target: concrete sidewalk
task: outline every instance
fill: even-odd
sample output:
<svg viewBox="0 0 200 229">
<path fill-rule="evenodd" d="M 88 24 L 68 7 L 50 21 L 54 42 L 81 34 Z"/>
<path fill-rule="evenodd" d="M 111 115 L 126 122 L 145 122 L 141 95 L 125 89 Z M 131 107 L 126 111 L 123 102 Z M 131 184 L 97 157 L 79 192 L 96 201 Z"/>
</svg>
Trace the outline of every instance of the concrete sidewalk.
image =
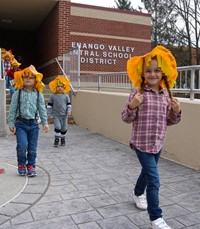
<svg viewBox="0 0 200 229">
<path fill-rule="evenodd" d="M 67 143 L 65 147 L 53 148 L 53 126 L 51 126 L 51 130 L 46 134 L 41 131 L 39 140 L 38 151 L 38 158 L 37 177 L 31 178 L 18 176 L 16 167 L 15 136 L 9 134 L 7 138 L 0 138 L 1 143 L 0 148 L 0 168 L 6 172 L 0 175 L 0 229 L 91 229 L 150 229 L 150 224 L 147 212 L 137 209 L 130 196 L 135 182 L 140 171 L 140 166 L 135 155 L 128 146 L 75 126 L 70 126 L 67 136 Z M 160 196 L 160 200 L 163 211 L 164 218 L 169 225 L 174 229 L 184 228 L 191 229 L 200 229 L 200 173 L 196 171 L 163 159 L 160 159 L 159 166 L 161 183 Z"/>
</svg>

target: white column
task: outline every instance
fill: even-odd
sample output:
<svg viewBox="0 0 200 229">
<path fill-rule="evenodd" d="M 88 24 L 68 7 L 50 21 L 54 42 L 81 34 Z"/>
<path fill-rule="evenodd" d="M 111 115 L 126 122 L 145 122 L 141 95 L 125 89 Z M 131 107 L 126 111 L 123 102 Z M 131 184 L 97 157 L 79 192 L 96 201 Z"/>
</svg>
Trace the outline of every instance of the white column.
<svg viewBox="0 0 200 229">
<path fill-rule="evenodd" d="M 0 96 L 1 100 L 0 105 L 0 137 L 4 137 L 7 136 L 7 132 L 6 119 L 6 93 L 5 80 L 1 78 L 0 79 Z"/>
</svg>

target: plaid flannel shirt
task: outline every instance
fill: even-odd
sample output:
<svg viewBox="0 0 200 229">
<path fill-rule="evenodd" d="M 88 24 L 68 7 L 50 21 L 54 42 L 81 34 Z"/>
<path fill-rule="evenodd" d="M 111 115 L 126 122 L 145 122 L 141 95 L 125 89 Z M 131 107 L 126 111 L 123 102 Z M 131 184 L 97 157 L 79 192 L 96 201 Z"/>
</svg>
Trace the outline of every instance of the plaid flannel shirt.
<svg viewBox="0 0 200 229">
<path fill-rule="evenodd" d="M 143 101 L 140 106 L 133 110 L 129 109 L 128 105 L 133 97 L 138 91 L 137 89 L 133 89 L 130 94 L 128 101 L 122 113 L 122 120 L 127 123 L 132 123 L 132 130 L 130 142 L 131 148 L 136 148 L 141 151 L 154 154 L 159 152 L 163 146 L 164 140 L 166 136 L 167 126 L 171 125 L 176 124 L 180 121 L 181 117 L 181 113 L 179 114 L 175 113 L 171 108 L 170 98 L 166 90 L 162 89 L 157 94 L 150 88 L 146 86 L 143 95 Z"/>
</svg>

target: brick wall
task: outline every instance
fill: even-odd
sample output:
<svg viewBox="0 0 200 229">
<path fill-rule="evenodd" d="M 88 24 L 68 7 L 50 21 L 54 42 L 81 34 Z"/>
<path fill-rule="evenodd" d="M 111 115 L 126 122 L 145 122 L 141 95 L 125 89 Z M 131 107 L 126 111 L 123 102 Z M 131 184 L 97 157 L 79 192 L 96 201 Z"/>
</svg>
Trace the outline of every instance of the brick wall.
<svg viewBox="0 0 200 229">
<path fill-rule="evenodd" d="M 125 11 L 116 9 L 92 6 L 74 3 L 71 3 L 71 20 L 70 41 L 71 45 L 77 43 L 82 46 L 81 61 L 81 73 L 110 72 L 126 71 L 126 63 L 129 58 L 134 55 L 141 55 L 147 52 L 151 49 L 150 36 L 151 38 L 151 19 L 149 14 L 142 14 L 144 13 Z M 96 44 L 102 48 L 92 49 L 88 48 L 87 46 Z M 134 51 L 130 49 L 134 47 Z"/>
<path fill-rule="evenodd" d="M 150 35 L 151 31 L 151 27 L 148 25 L 144 25 L 133 23 L 111 21 L 100 19 L 90 18 L 75 16 L 71 16 L 71 31 L 75 32 L 86 33 L 104 35 L 120 36 L 127 37 L 145 39 L 150 39 L 149 35 Z"/>
<path fill-rule="evenodd" d="M 77 43 L 82 45 L 81 66 L 81 73 L 112 72 L 126 71 L 126 63 L 129 58 L 134 55 L 141 55 L 149 51 L 151 47 L 150 39 L 151 33 L 151 26 L 150 15 L 136 12 L 123 11 L 116 9 L 92 6 L 82 4 L 72 3 L 69 1 L 59 1 L 39 28 L 38 33 L 38 63 L 41 67 L 41 70 L 46 78 L 61 74 L 60 69 L 51 61 L 60 56 Z M 88 49 L 88 48 L 82 46 L 93 45 L 96 44 L 99 48 Z"/>
<path fill-rule="evenodd" d="M 84 63 L 81 63 L 81 71 L 82 73 L 93 72 L 122 72 L 126 71 L 126 64 L 129 57 L 128 55 L 124 56 L 127 58 L 121 58 L 121 56 L 122 52 L 111 52 L 111 55 L 116 55 L 120 56 L 120 57 L 103 59 L 101 57 L 103 56 L 103 51 L 98 53 L 99 57 L 100 58 L 97 58 L 103 60 L 103 64 L 98 64 L 101 61 L 99 60 L 98 61 L 97 65 L 96 63 L 95 65 L 95 60 L 91 60 L 94 61 L 90 64 L 85 63 L 89 61 L 89 57 L 83 57 L 85 61 Z M 150 44 L 148 43 L 140 42 L 126 41 L 113 39 L 97 38 L 74 36 L 72 36 L 71 39 L 76 42 L 86 43 L 99 44 L 103 44 L 105 48 L 104 51 L 105 53 L 109 54 L 108 45 L 111 44 L 114 46 L 120 47 L 124 46 L 125 47 L 134 47 L 137 52 L 136 56 L 137 55 L 143 54 L 150 50 Z M 108 64 L 104 63 L 107 61 L 112 60 Z M 129 52 L 130 56 L 134 56 L 130 53 Z"/>
<path fill-rule="evenodd" d="M 57 75 L 61 73 L 57 65 L 51 61 L 61 55 L 69 49 L 68 42 L 70 34 L 70 2 L 64 1 L 58 1 L 58 2 L 51 12 L 49 14 L 38 30 L 37 34 L 38 34 L 37 41 L 38 39 L 38 65 L 41 66 L 41 71 L 46 78 Z M 50 62 L 50 64 L 47 63 Z"/>
<path fill-rule="evenodd" d="M 111 8 L 100 7 L 74 3 L 66 1 L 58 1 L 54 7 L 49 13 L 36 31 L 21 31 L 16 29 L 15 31 L 1 30 L 0 46 L 8 49 L 12 49 L 14 54 L 18 60 L 22 62 L 22 68 L 26 67 L 33 63 L 36 66 L 37 70 L 43 73 L 45 78 L 52 77 L 62 73 L 53 58 L 60 57 L 76 43 L 83 44 L 81 46 L 96 45 L 100 47 L 91 49 L 84 47 L 81 48 L 82 52 L 81 74 L 100 72 L 113 72 L 126 71 L 126 62 L 129 57 L 135 55 L 141 55 L 149 51 L 151 47 L 150 39 L 151 33 L 151 18 L 149 14 L 145 14 L 138 12 L 125 11 Z"/>
</svg>

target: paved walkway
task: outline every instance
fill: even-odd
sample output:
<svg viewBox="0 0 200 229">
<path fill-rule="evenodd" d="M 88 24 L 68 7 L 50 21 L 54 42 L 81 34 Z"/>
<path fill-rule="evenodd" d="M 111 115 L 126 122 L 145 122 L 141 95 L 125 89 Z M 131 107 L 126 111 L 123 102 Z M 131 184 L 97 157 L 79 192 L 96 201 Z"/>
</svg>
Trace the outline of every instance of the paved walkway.
<svg viewBox="0 0 200 229">
<path fill-rule="evenodd" d="M 17 175 L 15 148 L 15 136 L 9 134 L 7 138 L 0 138 L 0 169 L 4 169 L 5 173 L 0 174 L 0 229 L 94 229 L 149 229 L 150 225 L 147 212 L 138 210 L 132 200 L 130 196 L 132 189 L 140 170 L 140 166 L 136 157 L 129 147 L 95 133 L 80 128 L 76 126 L 70 126 L 67 137 L 67 144 L 65 147 L 53 148 L 53 128 L 51 125 L 51 131 L 45 135 L 41 130 L 39 141 L 38 152 L 38 165 L 37 170 L 38 176 L 33 178 L 22 177 Z M 200 173 L 196 171 L 163 159 L 160 159 L 159 166 L 161 181 L 160 200 L 166 222 L 171 225 L 173 229 L 185 228 L 190 229 L 200 229 Z"/>
</svg>

